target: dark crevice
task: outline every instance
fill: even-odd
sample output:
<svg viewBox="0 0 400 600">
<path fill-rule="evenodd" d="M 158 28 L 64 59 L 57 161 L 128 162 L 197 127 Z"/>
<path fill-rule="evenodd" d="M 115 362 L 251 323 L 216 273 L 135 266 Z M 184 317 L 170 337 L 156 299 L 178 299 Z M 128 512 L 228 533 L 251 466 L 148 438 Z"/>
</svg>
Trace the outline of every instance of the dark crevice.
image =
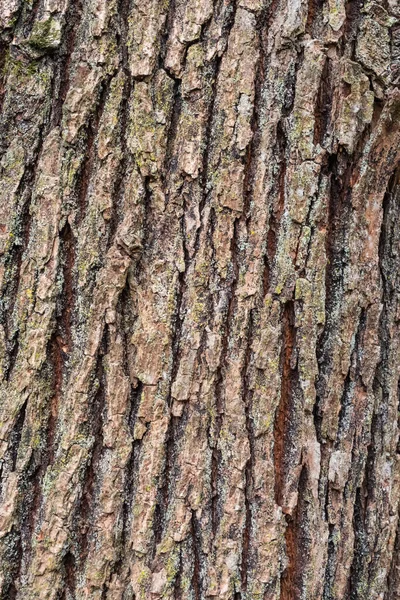
<svg viewBox="0 0 400 600">
<path fill-rule="evenodd" d="M 126 466 L 125 473 L 124 500 L 122 510 L 122 525 L 121 544 L 122 552 L 125 553 L 127 538 L 128 528 L 131 518 L 133 500 L 134 494 L 135 478 L 137 470 L 140 451 L 141 440 L 134 440 L 134 429 L 138 410 L 143 389 L 143 383 L 139 381 L 135 387 L 131 386 L 130 405 L 130 411 L 128 419 L 129 429 L 133 439 L 131 453 Z"/>
<path fill-rule="evenodd" d="M 60 233 L 63 280 L 63 285 L 61 297 L 61 303 L 62 307 L 60 317 L 57 322 L 59 331 L 58 334 L 62 341 L 62 345 L 63 359 L 65 360 L 67 353 L 70 354 L 72 349 L 72 330 L 75 301 L 74 280 L 75 248 L 75 240 L 70 226 L 68 220 Z"/>
<path fill-rule="evenodd" d="M 343 31 L 343 36 L 342 40 L 343 44 L 343 52 L 348 46 L 350 50 L 350 58 L 354 58 L 357 39 L 358 28 L 361 17 L 361 10 L 364 4 L 364 0 L 346 0 L 345 6 L 346 18 Z"/>
<path fill-rule="evenodd" d="M 308 505 L 310 501 L 309 496 L 309 484 L 307 472 L 307 468 L 303 465 L 298 484 L 298 503 L 294 511 L 293 516 L 286 515 L 287 526 L 285 534 L 286 552 L 288 564 L 281 577 L 281 581 L 280 600 L 291 600 L 303 598 L 304 594 L 303 583 L 307 575 L 307 568 L 309 564 L 312 539 L 310 532 L 311 526 L 307 511 Z"/>
<path fill-rule="evenodd" d="M 194 600 L 201 600 L 202 596 L 201 562 L 201 537 L 199 525 L 194 511 L 192 509 L 191 528 L 191 532 L 193 548 L 193 566 L 192 587 Z"/>
<path fill-rule="evenodd" d="M 368 533 L 365 529 L 365 501 L 363 489 L 358 487 L 356 491 L 353 518 L 354 542 L 354 548 L 353 559 L 350 571 L 349 592 L 349 600 L 357 600 L 360 598 L 359 593 L 359 585 L 362 584 L 365 564 L 364 563 L 365 557 L 369 555 Z M 361 597 L 365 597 L 362 593 Z"/>
<path fill-rule="evenodd" d="M 113 203 L 108 235 L 108 247 L 110 247 L 114 241 L 117 230 L 124 213 L 124 202 L 125 186 L 127 174 L 130 170 L 132 165 L 132 157 L 127 146 L 127 138 L 129 115 L 129 102 L 132 89 L 131 78 L 128 74 L 124 85 L 123 98 L 121 105 L 119 121 L 121 134 L 120 137 L 121 142 L 122 156 L 115 179 L 115 183 L 113 193 Z"/>
<path fill-rule="evenodd" d="M 31 3 L 27 2 L 23 2 L 23 9 L 20 17 L 23 21 L 21 24 L 23 33 L 25 38 L 28 38 L 32 30 L 33 26 L 42 4 L 43 0 L 33 0 Z M 16 28 L 19 29 L 20 22 L 18 23 Z"/>
<path fill-rule="evenodd" d="M 64 557 L 63 561 L 64 581 L 64 590 L 62 595 L 62 599 L 76 599 L 76 560 L 74 555 L 72 552 L 68 551 Z"/>
<path fill-rule="evenodd" d="M 274 427 L 274 460 L 275 482 L 275 499 L 277 504 L 284 508 L 284 491 L 286 479 L 289 472 L 297 462 L 292 453 L 295 449 L 296 437 L 296 398 L 299 392 L 299 377 L 296 354 L 296 337 L 294 301 L 290 300 L 284 304 L 282 318 L 282 347 L 280 360 L 281 364 L 281 395 L 279 405 L 276 412 Z"/>
<path fill-rule="evenodd" d="M 175 576 L 174 585 L 174 600 L 183 600 L 182 579 L 182 550 L 180 547 L 179 556 L 179 562 L 177 572 Z"/>
<path fill-rule="evenodd" d="M 315 121 L 314 128 L 314 145 L 320 144 L 319 145 L 323 146 L 326 134 L 327 134 L 330 128 L 333 96 L 332 63 L 331 59 L 327 56 L 325 59 L 324 65 L 321 76 L 317 99 L 314 110 L 314 117 Z"/>
<path fill-rule="evenodd" d="M 153 557 L 155 554 L 157 546 L 161 541 L 167 522 L 169 505 L 173 492 L 174 482 L 176 481 L 177 473 L 176 457 L 178 451 L 179 441 L 185 426 L 185 416 L 181 417 L 171 416 L 168 427 L 165 443 L 165 453 L 163 473 L 161 479 L 161 484 L 158 489 L 158 494 L 153 521 L 153 530 L 154 538 Z"/>
<path fill-rule="evenodd" d="M 351 424 L 351 412 L 354 408 L 353 403 L 353 396 L 356 385 L 363 387 L 360 373 L 361 367 L 361 357 L 363 345 L 363 339 L 366 326 L 367 316 L 367 310 L 362 308 L 360 313 L 359 322 L 355 337 L 354 347 L 351 356 L 349 369 L 344 383 L 343 392 L 341 400 L 341 406 L 338 419 L 338 429 L 335 447 L 338 448 L 342 439 L 348 434 Z"/>
<path fill-rule="evenodd" d="M 338 537 L 338 532 L 336 526 L 330 523 L 329 526 L 328 549 L 326 566 L 324 579 L 323 600 L 333 600 L 333 587 L 335 579 L 335 571 L 337 548 L 335 541 Z"/>
<path fill-rule="evenodd" d="M 28 245 L 32 218 L 29 211 L 30 205 L 31 193 L 22 206 L 21 212 L 17 216 L 13 233 L 14 239 L 13 244 L 5 258 L 5 266 L 4 285 L 1 291 L 0 318 L 0 323 L 3 325 L 7 342 L 8 358 L 5 370 L 5 379 L 9 380 L 11 377 L 18 351 L 18 330 L 16 330 L 13 321 L 13 315 L 19 287 L 21 274 L 21 267 L 24 253 Z M 26 172 L 25 181 L 19 186 L 23 189 L 32 189 L 35 176 L 36 166 Z"/>
<path fill-rule="evenodd" d="M 160 44 L 160 49 L 158 65 L 160 69 L 161 68 L 166 69 L 164 64 L 167 47 L 168 38 L 173 26 L 175 15 L 176 4 L 176 0 L 169 0 L 167 13 L 165 21 L 165 26 L 163 31 L 161 35 Z"/>
<path fill-rule="evenodd" d="M 65 23 L 62 43 L 56 64 L 55 71 L 53 94 L 53 101 L 51 117 L 52 126 L 59 126 L 62 119 L 62 111 L 69 87 L 70 79 L 70 71 L 73 52 L 76 46 L 77 35 L 82 18 L 83 4 L 82 0 L 70 0 L 64 18 Z"/>
<path fill-rule="evenodd" d="M 245 522 L 243 531 L 242 542 L 241 579 L 241 585 L 242 589 L 246 594 L 248 585 L 248 574 L 250 562 L 251 544 L 252 510 L 253 486 L 253 473 L 254 469 L 255 445 L 254 426 L 251 412 L 252 404 L 252 393 L 250 389 L 249 372 L 251 361 L 251 352 L 253 337 L 253 313 L 251 313 L 247 336 L 247 345 L 243 371 L 243 394 L 245 405 L 246 425 L 247 435 L 249 443 L 249 451 L 250 455 L 246 464 L 245 475 Z"/>
<path fill-rule="evenodd" d="M 323 25 L 322 19 L 323 15 L 323 10 L 324 0 L 308 0 L 308 10 L 306 23 L 305 28 L 305 33 L 310 35 L 313 39 L 317 39 L 321 32 Z"/>
<path fill-rule="evenodd" d="M 325 326 L 317 343 L 317 356 L 319 372 L 316 384 L 317 398 L 314 408 L 314 418 L 318 442 L 322 443 L 324 436 L 322 431 L 323 423 L 323 406 L 327 391 L 326 386 L 332 366 L 332 360 L 336 335 L 339 325 L 339 317 L 344 290 L 344 273 L 348 260 L 348 226 L 351 212 L 351 189 L 350 182 L 355 162 L 342 149 L 338 154 L 330 157 L 326 168 L 330 176 L 330 189 L 327 220 L 326 249 L 327 263 L 325 281 L 326 292 L 325 297 Z"/>
<path fill-rule="evenodd" d="M 15 193 L 19 200 L 12 229 L 12 236 L 13 242 L 4 257 L 4 270 L 3 285 L 0 291 L 0 323 L 4 328 L 6 341 L 7 353 L 4 368 L 4 378 L 10 381 L 17 358 L 19 347 L 19 333 L 17 325 L 14 321 L 14 310 L 17 299 L 21 276 L 21 270 L 24 254 L 29 246 L 32 218 L 30 207 L 33 190 L 43 145 L 44 132 L 43 126 L 39 128 L 37 144 L 32 150 L 34 154 L 32 161 L 27 164 L 22 178 Z M 35 294 L 36 279 L 34 283 L 33 298 Z"/>
<path fill-rule="evenodd" d="M 164 184 L 166 193 L 168 199 L 168 179 L 177 171 L 177 157 L 174 152 L 175 148 L 174 147 L 180 118 L 182 109 L 182 104 L 181 81 L 177 79 L 174 81 L 174 85 L 172 107 L 172 111 L 168 128 L 167 137 L 167 142 L 164 165 Z"/>
</svg>

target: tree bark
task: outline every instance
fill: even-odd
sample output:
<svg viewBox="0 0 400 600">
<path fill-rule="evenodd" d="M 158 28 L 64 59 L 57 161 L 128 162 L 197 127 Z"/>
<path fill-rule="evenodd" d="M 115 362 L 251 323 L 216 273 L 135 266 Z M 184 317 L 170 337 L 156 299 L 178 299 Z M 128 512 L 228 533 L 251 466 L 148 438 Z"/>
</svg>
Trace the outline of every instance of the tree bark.
<svg viewBox="0 0 400 600">
<path fill-rule="evenodd" d="M 400 5 L 394 0 L 0 0 L 0 179 L 0 599 L 181 600 L 397 600 L 400 596 L 399 292 L 400 288 Z"/>
</svg>

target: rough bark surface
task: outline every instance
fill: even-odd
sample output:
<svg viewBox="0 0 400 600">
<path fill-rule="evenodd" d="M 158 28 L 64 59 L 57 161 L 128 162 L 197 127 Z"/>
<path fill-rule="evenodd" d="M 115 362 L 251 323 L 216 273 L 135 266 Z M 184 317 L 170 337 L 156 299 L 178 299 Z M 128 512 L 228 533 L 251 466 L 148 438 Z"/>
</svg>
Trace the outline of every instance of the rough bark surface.
<svg viewBox="0 0 400 600">
<path fill-rule="evenodd" d="M 400 422 L 399 415 L 400 303 L 400 5 L 393 0 L 0 0 L 0 285 L 0 599 L 207 600 L 394 600 L 400 598 Z"/>
</svg>

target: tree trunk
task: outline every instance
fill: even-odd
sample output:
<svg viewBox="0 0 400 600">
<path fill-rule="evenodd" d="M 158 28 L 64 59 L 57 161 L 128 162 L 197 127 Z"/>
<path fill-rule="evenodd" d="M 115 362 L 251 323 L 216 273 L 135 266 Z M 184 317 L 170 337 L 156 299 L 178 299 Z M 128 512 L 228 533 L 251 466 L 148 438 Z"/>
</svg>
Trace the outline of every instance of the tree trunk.
<svg viewBox="0 0 400 600">
<path fill-rule="evenodd" d="M 1 45 L 0 128 L 0 380 L 0 599 L 181 600 L 397 600 L 400 596 L 399 292 L 400 288 L 400 8 L 397 0 L 114 0 L 0 0 Z"/>
</svg>

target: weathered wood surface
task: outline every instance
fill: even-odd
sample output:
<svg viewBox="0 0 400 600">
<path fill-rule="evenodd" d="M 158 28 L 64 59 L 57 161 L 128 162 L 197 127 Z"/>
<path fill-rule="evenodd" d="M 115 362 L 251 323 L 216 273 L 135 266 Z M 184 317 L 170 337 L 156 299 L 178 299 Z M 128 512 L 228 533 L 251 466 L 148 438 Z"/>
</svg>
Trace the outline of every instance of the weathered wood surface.
<svg viewBox="0 0 400 600">
<path fill-rule="evenodd" d="M 395 0 L 376 2 L 351 0 L 0 0 L 1 45 L 0 128 L 0 465 L 0 599 L 197 600 L 216 598 L 223 600 L 394 600 L 400 598 L 399 340 L 400 238 L 400 4 Z"/>
</svg>

